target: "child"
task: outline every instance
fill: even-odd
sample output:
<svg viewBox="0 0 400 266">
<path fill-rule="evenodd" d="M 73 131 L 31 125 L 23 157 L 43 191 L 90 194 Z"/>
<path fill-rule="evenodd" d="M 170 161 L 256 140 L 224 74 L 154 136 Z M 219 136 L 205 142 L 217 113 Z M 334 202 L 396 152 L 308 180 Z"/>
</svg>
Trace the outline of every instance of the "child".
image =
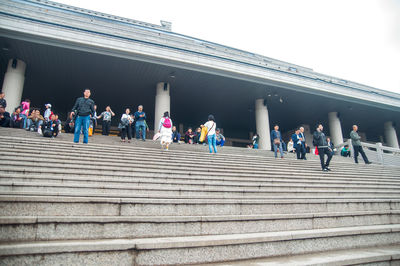
<svg viewBox="0 0 400 266">
<path fill-rule="evenodd" d="M 221 147 L 223 147 L 225 142 L 225 137 L 220 133 L 220 129 L 217 129 L 216 132 L 216 143 L 217 147 L 219 145 Z"/>
<path fill-rule="evenodd" d="M 52 113 L 51 109 L 52 105 L 50 103 L 46 103 L 48 104 L 45 104 L 46 109 L 44 113 L 44 117 L 45 121 L 50 121 Z"/>
<path fill-rule="evenodd" d="M 256 133 L 255 133 L 252 139 L 252 148 L 254 149 L 258 149 L 259 139 L 259 135 Z"/>
<path fill-rule="evenodd" d="M 161 134 L 160 141 L 162 148 L 164 148 L 168 152 L 169 146 L 172 142 L 172 121 L 169 116 L 169 112 L 168 111 L 164 113 L 162 118 L 160 120 L 158 132 Z"/>
<path fill-rule="evenodd" d="M 27 118 L 29 114 L 30 108 L 30 103 L 31 103 L 29 99 L 27 99 L 21 103 L 21 104 L 22 109 L 21 116 L 23 120 L 23 128 L 27 128 Z"/>
</svg>

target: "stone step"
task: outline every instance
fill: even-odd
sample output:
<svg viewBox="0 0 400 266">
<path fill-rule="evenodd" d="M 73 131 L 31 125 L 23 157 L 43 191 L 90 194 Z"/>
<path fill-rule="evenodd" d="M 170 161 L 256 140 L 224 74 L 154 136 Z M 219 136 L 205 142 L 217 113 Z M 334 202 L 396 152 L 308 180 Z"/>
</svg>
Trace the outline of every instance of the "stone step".
<svg viewBox="0 0 400 266">
<path fill-rule="evenodd" d="M 124 238 L 170 237 L 179 236 L 193 236 L 219 234 L 254 233 L 317 229 L 372 225 L 395 224 L 400 224 L 400 211 L 388 210 L 386 211 L 365 211 L 345 212 L 311 213 L 264 215 L 192 216 L 14 216 L 0 217 L 1 232 L 0 237 L 0 242 L 21 241 L 66 240 L 78 240 Z"/>
<path fill-rule="evenodd" d="M 42 143 L 63 144 L 72 145 L 73 134 L 63 134 L 55 139 L 50 139 L 44 138 L 36 134 L 25 132 L 15 129 L 6 129 L 2 128 L 0 131 L 0 137 L 11 141 L 9 142 L 20 142 L 25 141 Z M 158 141 L 155 142 L 150 140 L 144 142 L 133 139 L 131 144 L 125 143 L 121 143 L 119 138 L 103 136 L 96 136 L 91 138 L 89 144 L 83 146 L 88 146 L 117 147 L 130 149 L 134 148 L 160 150 L 160 146 Z M 219 154 L 252 156 L 265 157 L 273 157 L 274 153 L 270 151 L 225 146 L 225 147 L 219 149 Z M 196 152 L 203 155 L 208 153 L 208 146 L 201 145 L 173 144 L 170 149 L 176 152 Z M 338 161 L 349 164 L 354 164 L 352 159 L 339 156 L 334 158 Z M 318 156 L 308 154 L 309 159 L 313 161 L 319 161 Z M 295 154 L 286 154 L 286 158 L 294 158 Z"/>
<path fill-rule="evenodd" d="M 7 192 L 21 192 L 25 191 L 50 192 L 102 193 L 109 195 L 113 194 L 118 195 L 143 195 L 150 197 L 155 194 L 158 196 L 168 197 L 172 196 L 176 197 L 179 196 L 198 197 L 202 196 L 230 198 L 257 199 L 283 197 L 296 198 L 297 196 L 304 197 L 324 197 L 328 198 L 337 197 L 360 197 L 391 198 L 400 197 L 400 189 L 394 189 L 381 191 L 377 190 L 372 190 L 366 191 L 359 189 L 346 189 L 348 190 L 330 188 L 320 189 L 315 189 L 308 191 L 302 188 L 286 189 L 269 189 L 267 188 L 261 189 L 225 188 L 181 187 L 172 188 L 161 185 L 158 186 L 154 185 L 150 186 L 121 184 L 92 184 L 72 182 L 68 183 L 44 182 L 12 182 L 0 181 L 0 191 Z"/>
<path fill-rule="evenodd" d="M 348 249 L 361 248 L 399 244 L 400 240 L 400 225 L 376 225 L 368 226 L 289 231 L 241 234 L 158 238 L 120 239 L 98 240 L 42 241 L 0 244 L 0 255 L 5 265 L 37 264 L 50 265 L 57 261 L 63 261 L 69 265 L 106 265 L 115 264 L 115 260 L 121 265 L 170 265 L 228 261 L 288 255 L 292 255 Z"/>
<path fill-rule="evenodd" d="M 377 178 L 377 176 L 370 176 L 364 175 L 360 176 L 349 173 L 336 173 L 335 170 L 330 172 L 324 173 L 319 170 L 314 172 L 309 171 L 302 174 L 293 169 L 285 171 L 273 171 L 266 173 L 259 173 L 255 171 L 231 171 L 225 170 L 221 171 L 205 169 L 199 169 L 187 167 L 152 167 L 144 165 L 136 166 L 131 166 L 130 162 L 124 167 L 105 165 L 77 164 L 73 164 L 69 161 L 49 162 L 52 160 L 38 162 L 33 160 L 27 161 L 16 161 L 11 159 L 3 158 L 0 162 L 0 170 L 7 172 L 19 172 L 44 173 L 65 174 L 66 170 L 68 174 L 91 175 L 95 175 L 99 176 L 103 175 L 124 176 L 142 176 L 145 174 L 152 176 L 174 176 L 178 175 L 182 176 L 215 177 L 240 177 L 244 178 L 253 177 L 265 179 L 269 177 L 296 176 L 317 177 L 317 178 L 326 177 L 333 177 L 369 180 L 374 180 L 378 179 L 383 181 L 398 182 L 400 179 L 395 177 L 387 176 L 384 178 Z"/>
<path fill-rule="evenodd" d="M 0 128 L 0 139 L 4 139 L 13 142 L 25 142 L 28 140 L 31 142 L 45 143 L 64 144 L 68 145 L 73 144 L 73 138 L 72 134 L 64 134 L 54 139 L 47 139 L 35 134 L 14 129 L 8 129 Z M 102 136 L 96 136 L 91 138 L 90 139 L 89 144 L 84 146 L 100 147 L 98 146 L 107 147 L 118 147 L 126 149 L 132 149 L 132 148 L 160 150 L 160 146 L 158 141 L 147 140 L 146 142 L 132 140 L 132 143 L 121 143 L 119 138 Z M 253 156 L 264 156 L 270 157 L 274 156 L 272 151 L 258 150 L 225 146 L 227 147 L 219 148 L 219 154 L 231 154 L 235 155 L 237 154 Z M 208 146 L 199 145 L 173 144 L 170 149 L 176 152 L 195 152 L 203 154 L 203 155 L 208 153 Z M 348 161 L 347 158 L 339 158 L 343 161 Z M 76 146 L 82 145 L 81 143 Z"/>
<path fill-rule="evenodd" d="M 194 160 L 198 159 L 202 161 L 205 160 L 217 161 L 223 159 L 228 159 L 231 161 L 247 161 L 260 164 L 266 166 L 261 162 L 272 161 L 277 165 L 290 163 L 304 163 L 304 160 L 294 160 L 294 157 L 288 156 L 285 160 L 275 159 L 268 156 L 252 156 L 236 154 L 221 154 L 210 156 L 210 154 L 196 152 L 192 150 L 183 152 L 181 151 L 165 152 L 158 149 L 147 149 L 136 147 L 129 149 L 123 146 L 99 147 L 91 145 L 78 145 L 69 143 L 65 144 L 53 142 L 42 144 L 44 143 L 38 142 L 24 141 L 27 143 L 17 143 L 11 144 L 6 142 L 2 144 L 3 148 L 10 148 L 23 149 L 21 150 L 34 148 L 37 152 L 50 150 L 46 147 L 50 144 L 53 149 L 53 152 L 60 150 L 71 152 L 85 151 L 85 154 L 104 155 L 116 153 L 123 151 L 126 156 L 152 156 L 182 159 L 181 161 L 186 161 L 188 155 L 192 156 Z M 338 163 L 345 167 L 358 168 L 362 169 L 366 168 L 379 169 L 384 171 L 399 170 L 399 167 L 384 167 L 377 165 L 368 166 L 362 164 L 358 165 L 338 160 L 339 156 L 335 156 L 332 163 Z M 314 160 L 309 160 L 306 162 L 315 165 L 319 165 L 318 156 L 313 155 L 309 157 Z"/>
<path fill-rule="evenodd" d="M 230 158 L 230 160 L 254 160 L 256 158 L 264 160 L 273 160 L 278 164 L 280 164 L 282 160 L 277 160 L 265 155 L 271 153 L 268 151 L 264 151 L 263 156 L 255 156 L 243 155 L 243 149 L 237 148 L 235 150 L 237 154 L 218 154 L 218 156 L 213 155 L 212 158 L 209 154 L 202 152 L 197 152 L 192 149 L 185 151 L 176 150 L 171 153 L 167 153 L 158 149 L 152 149 L 135 146 L 131 148 L 119 145 L 100 145 L 95 144 L 83 145 L 74 144 L 62 142 L 58 142 L 45 140 L 37 141 L 22 139 L 20 143 L 15 143 L 11 144 L 5 143 L 3 145 L 16 148 L 22 145 L 25 147 L 36 145 L 36 150 L 46 150 L 47 145 L 42 144 L 51 144 L 54 150 L 57 150 L 57 147 L 69 151 L 79 151 L 85 150 L 86 153 L 102 151 L 105 154 L 117 151 L 124 151 L 125 154 L 134 155 L 140 155 L 155 154 L 158 156 L 164 156 L 166 155 L 174 157 L 185 156 L 190 155 L 200 159 L 207 160 L 214 160 L 220 158 Z M 340 164 L 355 167 L 361 167 L 353 163 L 345 162 L 339 160 L 340 156 L 336 156 L 336 161 L 343 162 Z M 310 158 L 311 163 L 318 164 L 318 157 L 313 155 Z M 382 167 L 374 164 L 374 169 L 392 169 L 392 167 Z M 297 161 L 292 157 L 288 156 L 284 163 L 288 161 Z M 187 160 L 187 157 L 183 158 Z"/>
<path fill-rule="evenodd" d="M 102 155 L 97 153 L 92 155 L 86 154 L 84 155 L 80 152 L 72 153 L 43 151 L 45 152 L 38 152 L 33 149 L 30 153 L 24 149 L 19 151 L 14 149 L 4 149 L 0 152 L 0 156 L 7 160 L 30 161 L 32 160 L 37 161 L 54 162 L 67 161 L 73 163 L 96 165 L 104 165 L 125 167 L 127 163 L 129 163 L 135 160 L 142 162 L 134 167 L 150 168 L 150 167 L 166 169 L 172 169 L 189 167 L 193 169 L 197 169 L 222 172 L 227 171 L 249 171 L 255 173 L 262 173 L 275 172 L 278 168 L 280 172 L 295 172 L 299 174 L 310 172 L 312 170 L 320 171 L 320 164 L 312 164 L 302 161 L 297 161 L 287 162 L 283 165 L 265 164 L 255 166 L 253 162 L 246 162 L 242 165 L 236 162 L 230 163 L 226 161 L 222 162 L 212 162 L 205 164 L 201 161 L 198 163 L 192 160 L 188 163 L 186 158 L 175 159 L 169 158 L 162 159 L 152 156 L 147 157 L 139 155 L 135 158 L 129 157 L 119 158 L 114 155 Z M 375 171 L 369 168 L 357 169 L 348 166 L 346 167 L 336 164 L 331 164 L 337 174 L 339 171 L 341 174 L 346 175 L 357 173 L 359 175 L 364 174 L 370 176 L 380 176 L 384 175 L 392 177 L 397 177 L 400 181 L 400 171 Z M 34 158 L 31 154 L 35 154 Z"/>
<path fill-rule="evenodd" d="M 323 188 L 327 187 L 338 188 L 363 188 L 376 189 L 380 188 L 385 189 L 396 189 L 400 186 L 399 182 L 395 183 L 393 182 L 376 179 L 367 180 L 346 178 L 326 177 L 322 178 L 314 177 L 309 178 L 305 177 L 280 177 L 254 178 L 231 177 L 183 175 L 179 175 L 167 176 L 147 174 L 146 173 L 128 176 L 106 175 L 89 174 L 69 173 L 69 169 L 62 171 L 56 170 L 37 172 L 26 169 L 17 169 L 9 167 L 1 167 L 0 180 L 9 181 L 29 181 L 72 182 L 86 182 L 96 184 L 112 183 L 116 184 L 120 183 L 129 184 L 149 184 L 153 185 L 161 184 L 165 186 L 182 186 L 186 185 L 206 187 L 213 187 L 217 186 L 230 187 L 244 187 L 261 189 L 266 187 L 269 188 L 275 187 L 290 188 Z"/>
<path fill-rule="evenodd" d="M 249 260 L 243 260 L 235 262 L 228 262 L 204 264 L 210 266 L 234 266 L 238 265 L 257 266 L 274 266 L 278 265 L 295 266 L 324 266 L 353 265 L 396 265 L 400 265 L 400 245 L 393 244 L 395 245 L 366 248 L 350 249 L 315 253 L 302 255 L 284 256 L 269 258 Z"/>
<path fill-rule="evenodd" d="M 0 173 L 0 182 L 16 183 L 18 182 L 43 183 L 68 184 L 79 183 L 85 185 L 95 185 L 102 186 L 106 185 L 129 186 L 134 186 L 140 188 L 150 189 L 156 187 L 161 187 L 165 189 L 183 190 L 187 189 L 210 190 L 223 191 L 227 190 L 237 192 L 254 191 L 259 192 L 278 191 L 282 190 L 289 191 L 303 190 L 304 191 L 311 191 L 326 190 L 339 191 L 360 190 L 365 192 L 370 191 L 387 192 L 400 190 L 400 184 L 386 183 L 382 184 L 374 182 L 348 181 L 344 182 L 336 181 L 327 182 L 326 180 L 320 181 L 298 180 L 283 180 L 277 179 L 262 182 L 246 181 L 239 182 L 226 180 L 222 179 L 218 181 L 199 179 L 188 180 L 184 179 L 181 180 L 160 178 L 143 178 L 103 177 L 61 176 L 45 174 L 41 175 L 29 174 L 3 173 Z"/>
<path fill-rule="evenodd" d="M 367 198 L 342 198 L 338 197 L 332 198 L 303 198 L 299 197 L 288 199 L 287 197 L 270 199 L 243 199 L 213 198 L 207 197 L 203 198 L 183 197 L 163 197 L 157 198 L 157 195 L 138 197 L 117 197 L 117 195 L 105 195 L 104 193 L 94 194 L 83 193 L 84 195 L 75 193 L 59 192 L 14 192 L 10 193 L 2 192 L 0 196 L 0 207 L 2 216 L 44 216 L 67 215 L 79 216 L 83 215 L 98 216 L 130 216 L 137 215 L 141 216 L 148 215 L 171 216 L 171 215 L 182 216 L 232 215 L 277 214 L 302 213 L 337 212 L 391 210 L 400 210 L 400 198 L 387 199 Z"/>
</svg>

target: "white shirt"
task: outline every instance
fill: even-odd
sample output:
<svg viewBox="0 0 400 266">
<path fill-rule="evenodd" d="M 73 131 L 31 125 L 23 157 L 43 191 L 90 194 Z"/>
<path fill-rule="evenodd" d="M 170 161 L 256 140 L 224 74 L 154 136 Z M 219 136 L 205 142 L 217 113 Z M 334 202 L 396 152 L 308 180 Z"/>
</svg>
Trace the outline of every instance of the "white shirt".
<svg viewBox="0 0 400 266">
<path fill-rule="evenodd" d="M 122 115 L 121 120 L 125 118 L 126 119 L 128 119 L 128 121 L 132 122 L 133 120 L 130 115 L 129 115 L 125 113 L 125 114 Z"/>
<path fill-rule="evenodd" d="M 207 127 L 208 131 L 208 135 L 214 135 L 215 133 L 216 127 L 216 123 L 213 121 L 209 121 L 205 123 L 204 126 Z"/>
</svg>

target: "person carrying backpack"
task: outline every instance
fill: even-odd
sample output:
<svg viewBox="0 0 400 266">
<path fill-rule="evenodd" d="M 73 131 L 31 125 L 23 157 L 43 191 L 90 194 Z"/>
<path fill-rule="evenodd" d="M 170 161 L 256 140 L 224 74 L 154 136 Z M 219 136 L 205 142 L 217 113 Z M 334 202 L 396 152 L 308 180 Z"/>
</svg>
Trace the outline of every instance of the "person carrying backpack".
<svg viewBox="0 0 400 266">
<path fill-rule="evenodd" d="M 169 111 L 165 112 L 163 116 L 160 120 L 158 132 L 161 134 L 160 139 L 160 141 L 162 148 L 168 151 L 169 147 L 169 146 L 172 142 L 172 121 L 169 115 Z"/>
</svg>

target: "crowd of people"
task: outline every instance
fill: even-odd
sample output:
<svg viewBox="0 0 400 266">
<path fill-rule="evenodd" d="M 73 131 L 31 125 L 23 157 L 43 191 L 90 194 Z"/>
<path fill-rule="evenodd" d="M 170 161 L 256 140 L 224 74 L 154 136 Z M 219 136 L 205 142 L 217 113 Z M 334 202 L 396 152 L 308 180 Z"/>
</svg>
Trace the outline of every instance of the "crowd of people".
<svg viewBox="0 0 400 266">
<path fill-rule="evenodd" d="M 286 148 L 278 125 L 275 125 L 273 130 L 271 132 L 271 140 L 275 158 L 277 158 L 278 151 L 282 159 L 284 156 L 284 150 L 295 153 L 298 160 L 306 160 L 306 153 L 310 153 L 310 148 L 306 142 L 306 137 L 304 133 L 304 127 L 301 127 L 295 130 L 290 139 Z M 330 162 L 336 150 L 336 149 L 330 138 L 325 135 L 323 131 L 323 124 L 318 124 L 313 134 L 313 145 L 315 148 L 315 154 L 319 155 L 322 171 L 332 171 L 329 167 Z M 354 157 L 355 163 L 358 163 L 358 156 L 360 153 L 365 163 L 366 164 L 371 164 L 366 155 L 361 144 L 361 138 L 357 132 L 358 130 L 358 126 L 353 124 L 353 129 L 350 133 L 349 136 L 352 141 L 354 152 Z M 350 157 L 351 153 L 348 145 L 345 145 L 341 150 L 340 155 L 344 157 Z M 327 158 L 325 159 L 325 154 Z"/>
<path fill-rule="evenodd" d="M 11 115 L 5 110 L 7 103 L 4 93 L 0 93 L 0 127 L 20 128 L 37 132 L 46 137 L 56 138 L 61 132 L 62 126 L 57 113 L 52 112 L 52 107 L 50 103 L 45 104 L 45 109 L 42 116 L 39 108 L 31 108 L 31 101 L 27 98 L 16 107 Z M 158 128 L 155 132 L 163 149 L 168 150 L 171 143 L 204 144 L 208 143 L 210 153 L 217 153 L 217 146 L 223 147 L 226 140 L 221 131 L 217 126 L 213 115 L 209 115 L 208 120 L 194 131 L 190 126 L 183 136 L 183 142 L 181 135 L 173 124 L 169 112 L 165 112 L 160 120 Z M 74 133 L 74 142 L 78 143 L 82 134 L 84 143 L 88 143 L 89 131 L 95 127 L 98 119 L 102 119 L 102 134 L 106 136 L 110 134 L 111 121 L 115 114 L 108 105 L 100 115 L 97 115 L 97 107 L 92 99 L 90 99 L 91 93 L 90 89 L 85 89 L 82 97 L 78 97 L 64 124 L 65 133 Z M 297 160 L 307 160 L 306 154 L 310 152 L 310 147 L 307 145 L 303 127 L 298 128 L 291 136 L 289 141 L 286 145 L 279 130 L 279 125 L 275 125 L 270 135 L 272 147 L 275 157 L 284 158 L 284 151 L 296 153 Z M 143 110 L 143 106 L 139 104 L 137 112 L 132 113 L 129 107 L 121 117 L 118 127 L 121 132 L 121 142 L 131 142 L 134 132 L 137 140 L 146 141 L 146 133 L 149 129 L 146 120 L 146 114 Z M 324 134 L 322 124 L 318 124 L 313 134 L 313 144 L 315 148 L 315 154 L 320 156 L 321 167 L 323 171 L 330 171 L 329 164 L 336 150 L 329 137 Z M 370 163 L 361 145 L 357 124 L 350 133 L 353 146 L 355 163 L 358 163 L 358 156 L 360 153 L 366 165 Z M 249 148 L 258 149 L 259 141 L 259 134 L 254 134 Z M 340 156 L 350 157 L 351 153 L 348 144 L 340 150 Z"/>
</svg>

